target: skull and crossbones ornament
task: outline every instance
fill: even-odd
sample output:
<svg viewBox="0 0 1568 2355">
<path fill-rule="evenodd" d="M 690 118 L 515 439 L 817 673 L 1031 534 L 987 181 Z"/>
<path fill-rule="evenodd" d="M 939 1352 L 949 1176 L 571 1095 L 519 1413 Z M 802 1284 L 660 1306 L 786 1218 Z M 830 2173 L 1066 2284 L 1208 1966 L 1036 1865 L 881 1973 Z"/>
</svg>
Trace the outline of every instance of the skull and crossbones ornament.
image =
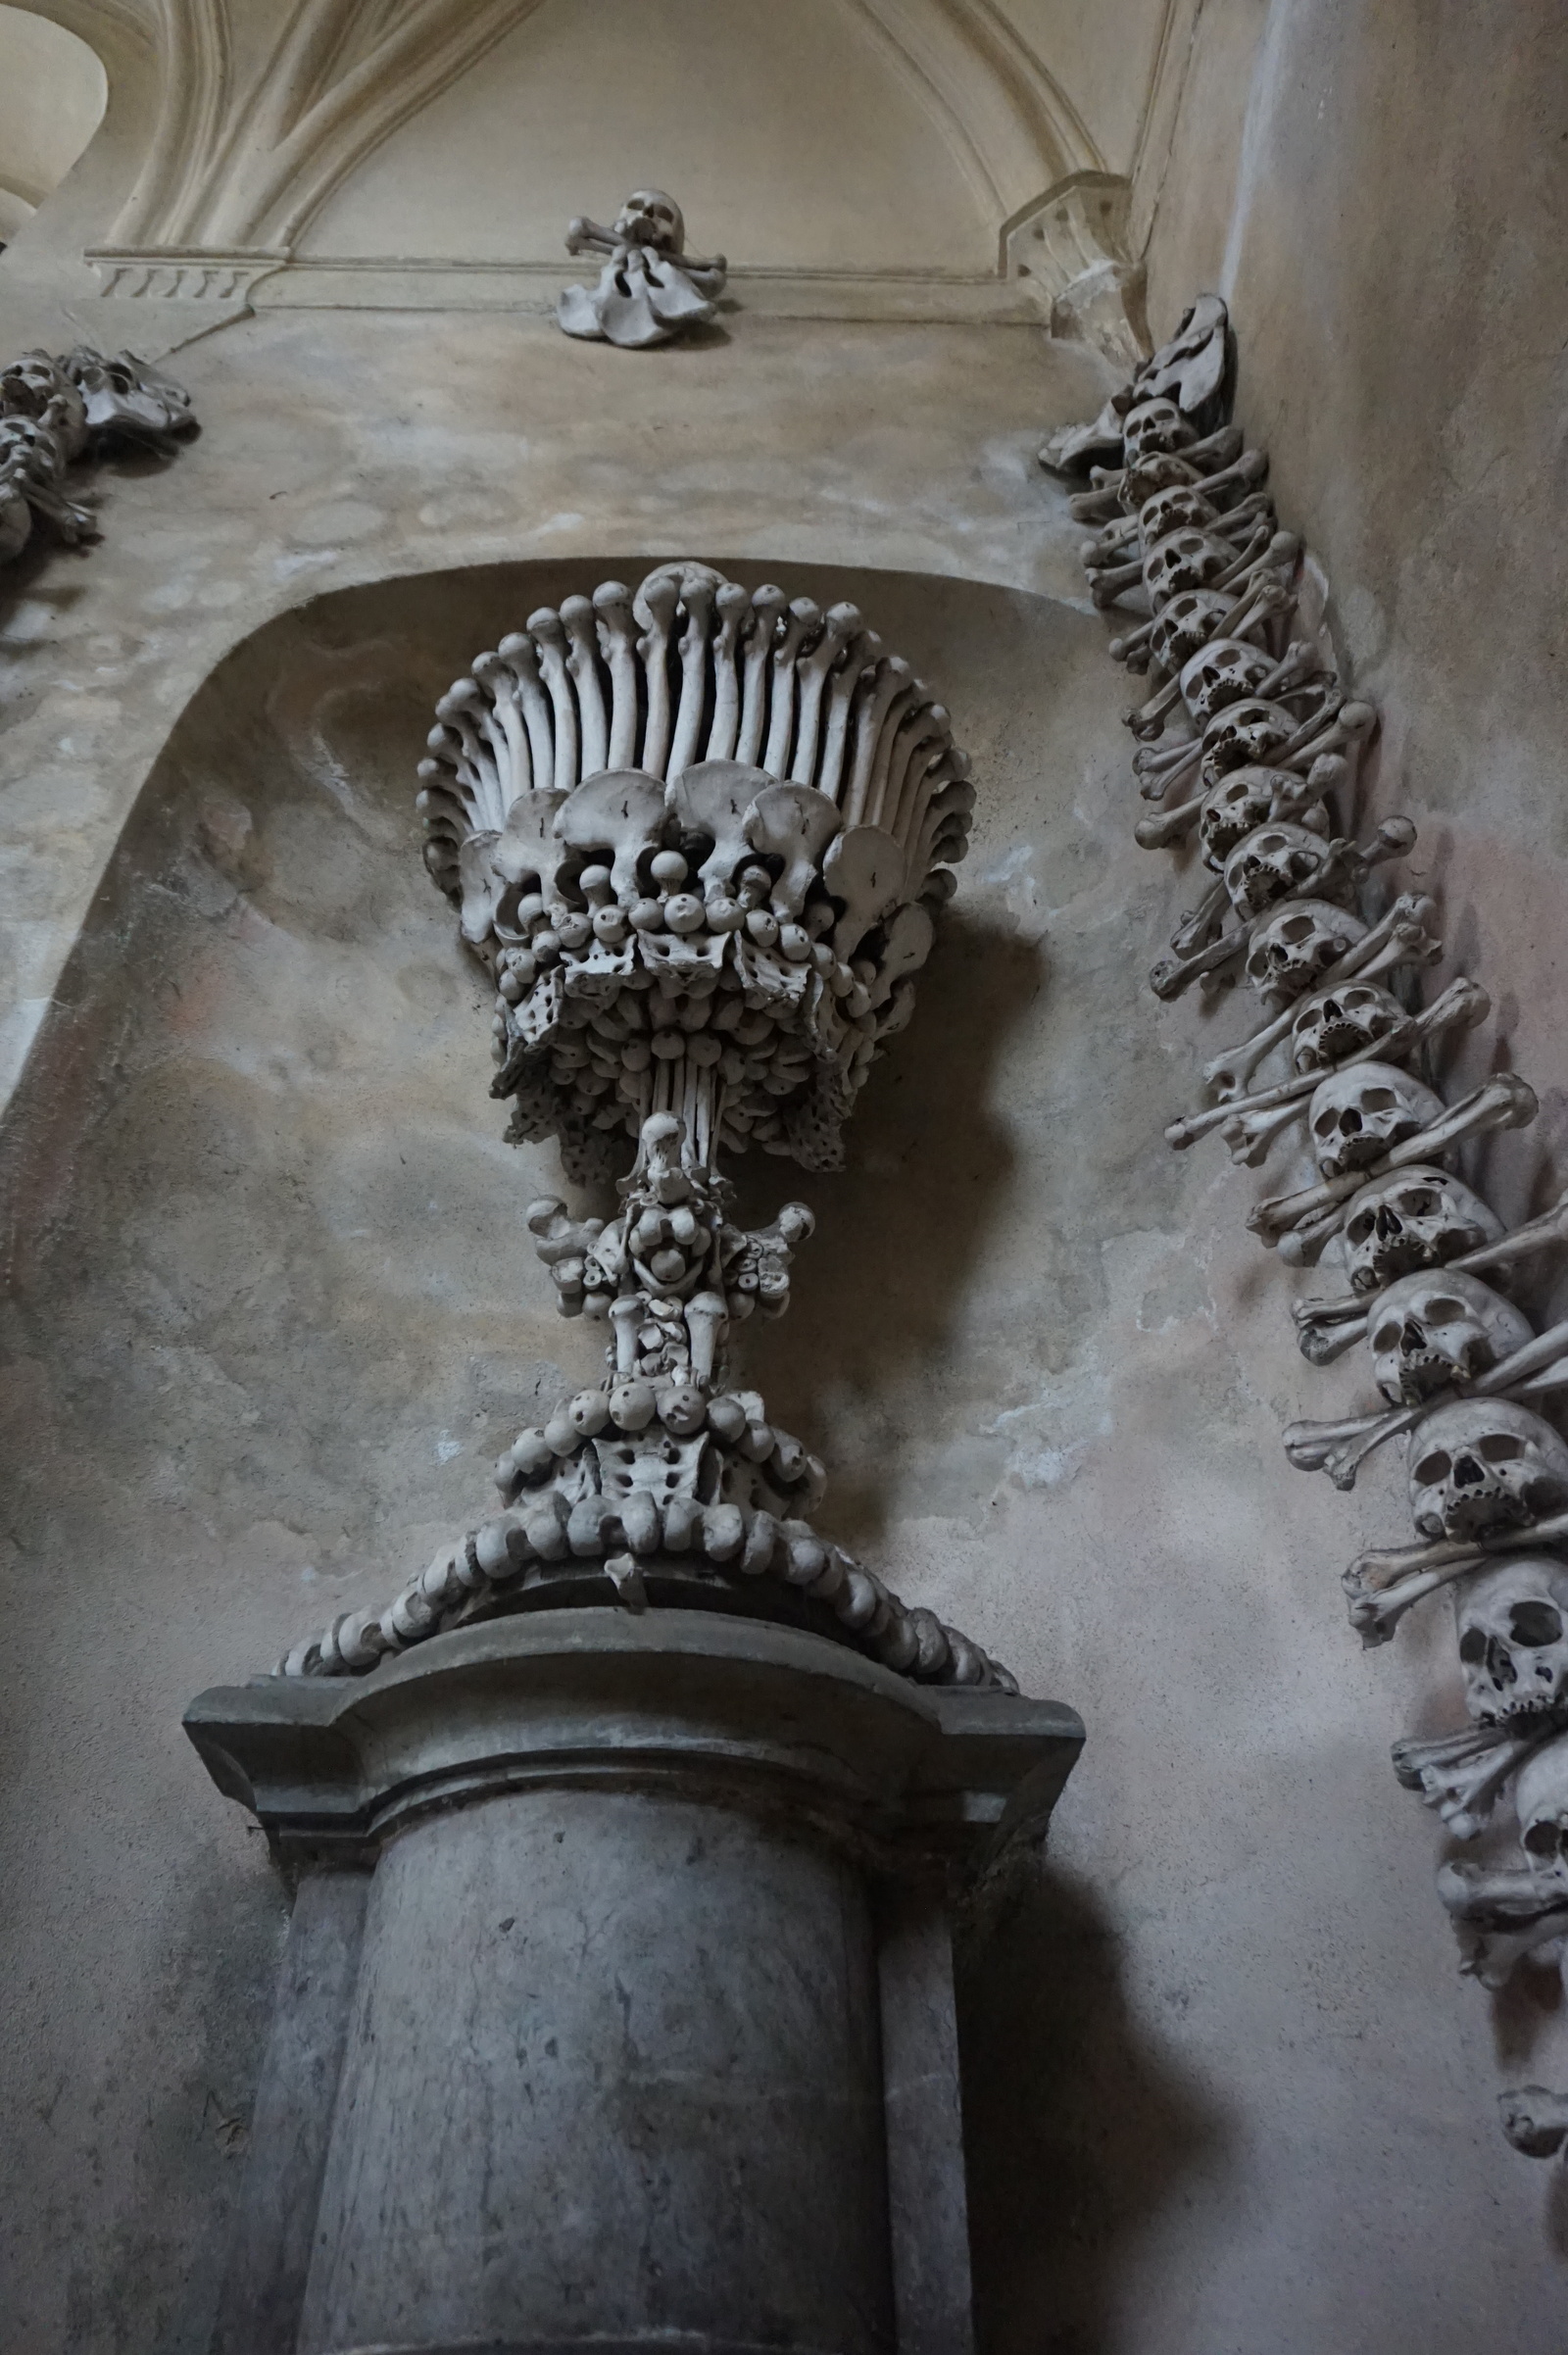
<svg viewBox="0 0 1568 2355">
<path fill-rule="evenodd" d="M 1414 1526 L 1424 1537 L 1469 1543 L 1505 1529 L 1527 1527 L 1568 1506 L 1568 1442 L 1538 1414 L 1508 1399 L 1460 1399 L 1433 1410 L 1411 1433 L 1408 1449 L 1408 1491 Z"/>
</svg>

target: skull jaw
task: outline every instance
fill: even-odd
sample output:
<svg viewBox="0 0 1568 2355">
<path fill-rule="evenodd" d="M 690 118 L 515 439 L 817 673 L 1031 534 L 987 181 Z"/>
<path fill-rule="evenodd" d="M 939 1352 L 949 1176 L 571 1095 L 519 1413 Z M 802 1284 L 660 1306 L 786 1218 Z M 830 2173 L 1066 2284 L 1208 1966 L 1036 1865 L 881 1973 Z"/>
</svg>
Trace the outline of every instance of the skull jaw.
<svg viewBox="0 0 1568 2355">
<path fill-rule="evenodd" d="M 1567 1500 L 1557 1481 L 1534 1478 L 1519 1492 L 1497 1481 L 1487 1480 L 1446 1499 L 1440 1508 L 1426 1508 L 1415 1518 L 1418 1531 L 1429 1539 L 1468 1543 L 1511 1529 L 1527 1527 Z"/>
<path fill-rule="evenodd" d="M 1451 1384 L 1462 1385 L 1474 1379 L 1484 1366 L 1473 1362 L 1476 1352 L 1467 1344 L 1457 1363 L 1435 1349 L 1402 1353 L 1398 1367 L 1397 1394 L 1390 1402 L 1409 1407 L 1423 1404 Z M 1391 1396 L 1385 1387 L 1384 1396 Z"/>
<path fill-rule="evenodd" d="M 1360 1295 L 1379 1293 L 1400 1277 L 1445 1265 L 1446 1260 L 1475 1246 L 1463 1235 L 1446 1240 L 1448 1249 L 1406 1228 L 1396 1236 L 1377 1239 L 1364 1260 L 1350 1270 L 1351 1290 Z"/>
</svg>

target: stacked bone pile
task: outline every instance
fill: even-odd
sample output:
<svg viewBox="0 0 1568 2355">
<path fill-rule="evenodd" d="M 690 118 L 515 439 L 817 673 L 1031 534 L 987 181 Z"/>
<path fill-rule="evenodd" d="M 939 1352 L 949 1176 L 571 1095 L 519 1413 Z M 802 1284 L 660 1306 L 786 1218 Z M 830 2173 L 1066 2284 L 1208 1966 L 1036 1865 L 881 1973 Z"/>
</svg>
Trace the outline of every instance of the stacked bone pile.
<svg viewBox="0 0 1568 2355">
<path fill-rule="evenodd" d="M 906 1024 L 974 800 L 944 711 L 844 604 L 829 611 L 686 564 L 537 613 L 442 700 L 420 793 L 430 872 L 458 909 L 464 941 L 497 980 L 493 1094 L 514 1100 L 514 1138 L 557 1137 L 573 1176 L 606 1180 L 637 1140 L 614 1218 L 576 1218 L 554 1197 L 533 1203 L 527 1219 L 564 1313 L 608 1325 L 607 1377 L 517 1439 L 496 1468 L 505 1509 L 438 1556 L 384 1611 L 351 1613 L 287 1656 L 286 1675 L 355 1675 L 430 1635 L 504 1610 L 612 1597 L 628 1607 L 701 1601 L 786 1617 L 854 1643 L 895 1671 L 931 1682 L 1016 1690 L 974 1643 L 900 1597 L 811 1528 L 824 1468 L 729 1377 L 726 1346 L 736 1324 L 787 1306 L 792 1251 L 814 1225 L 805 1204 L 789 1203 L 760 1231 L 738 1228 L 716 1155 L 755 1143 L 816 1169 L 842 1160 L 842 1124 L 883 1040 Z"/>
<path fill-rule="evenodd" d="M 1568 1965 L 1568 1444 L 1535 1402 L 1568 1386 L 1568 1323 L 1540 1332 L 1512 1291 L 1530 1258 L 1568 1237 L 1568 1198 L 1511 1232 L 1451 1164 L 1465 1142 L 1535 1118 L 1536 1096 L 1507 1069 L 1447 1104 L 1437 1082 L 1435 1049 L 1490 1012 L 1485 992 L 1459 977 L 1423 1006 L 1417 974 L 1444 957 L 1430 899 L 1400 893 L 1378 911 L 1366 881 L 1373 865 L 1409 850 L 1414 829 L 1396 816 L 1361 847 L 1340 829 L 1375 711 L 1342 693 L 1295 538 L 1279 532 L 1263 486 L 1267 464 L 1226 420 L 1234 363 L 1225 306 L 1205 296 L 1092 424 L 1057 435 L 1041 456 L 1055 471 L 1090 475 L 1071 512 L 1097 530 L 1082 552 L 1096 605 L 1140 607 L 1109 652 L 1153 690 L 1128 714 L 1142 795 L 1157 807 L 1135 829 L 1144 848 L 1190 847 L 1206 887 L 1150 976 L 1160 999 L 1239 984 L 1257 1009 L 1251 1035 L 1204 1065 L 1202 1102 L 1164 1132 L 1176 1149 L 1217 1131 L 1236 1162 L 1256 1167 L 1283 1137 L 1303 1156 L 1297 1183 L 1254 1205 L 1248 1225 L 1293 1266 L 1339 1262 L 1339 1291 L 1294 1305 L 1302 1354 L 1319 1366 L 1354 1349 L 1378 1403 L 1342 1421 L 1293 1424 L 1284 1435 L 1290 1461 L 1350 1489 L 1365 1458 L 1391 1439 L 1401 1441 L 1416 1545 L 1364 1554 L 1345 1574 L 1351 1623 L 1367 1645 L 1389 1642 L 1405 1612 L 1441 1590 L 1452 1599 L 1470 1724 L 1448 1738 L 1396 1743 L 1395 1769 L 1462 1840 L 1518 1835 L 1520 1850 L 1492 1869 L 1452 1862 L 1440 1873 L 1440 1893 L 1459 1928 L 1465 1969 L 1496 1987 L 1525 1956 Z M 1532 2086 L 1503 2097 L 1504 2129 L 1520 2150 L 1547 2156 L 1568 2139 L 1568 2099 Z"/>
<path fill-rule="evenodd" d="M 74 470 L 119 443 L 171 455 L 179 436 L 195 429 L 190 401 L 183 389 L 126 352 L 111 358 L 81 347 L 59 359 L 33 350 L 0 373 L 0 563 L 14 561 L 28 543 L 40 518 L 71 546 L 95 534 L 91 511 L 69 493 Z"/>
</svg>

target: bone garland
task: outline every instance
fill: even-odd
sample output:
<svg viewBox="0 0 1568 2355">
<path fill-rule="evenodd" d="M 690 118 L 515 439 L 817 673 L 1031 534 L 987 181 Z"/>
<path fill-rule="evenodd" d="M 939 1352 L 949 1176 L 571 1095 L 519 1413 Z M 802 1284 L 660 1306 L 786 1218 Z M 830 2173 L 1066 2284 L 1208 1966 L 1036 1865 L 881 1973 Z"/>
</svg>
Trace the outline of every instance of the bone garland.
<svg viewBox="0 0 1568 2355">
<path fill-rule="evenodd" d="M 703 259 L 686 255 L 684 221 L 679 207 L 661 190 L 638 190 L 628 197 L 609 229 L 584 217 L 572 220 L 565 238 L 567 252 L 607 256 L 599 282 L 592 290 L 579 285 L 564 289 L 558 302 L 557 320 L 566 334 L 580 339 L 607 340 L 622 348 L 646 348 L 668 341 L 692 327 L 710 323 L 726 281 L 727 266 L 724 256 Z"/>
<path fill-rule="evenodd" d="M 442 1552 L 383 1612 L 355 1612 L 288 1653 L 282 1675 L 365 1675 L 385 1655 L 480 1616 L 549 1602 L 719 1603 L 839 1632 L 894 1671 L 930 1682 L 1017 1690 L 973 1642 L 899 1598 L 809 1526 L 826 1475 L 796 1439 L 768 1424 L 760 1396 L 732 1388 L 726 1352 L 735 1325 L 787 1307 L 792 1254 L 815 1224 L 807 1205 L 790 1202 L 764 1229 L 739 1228 L 717 1155 L 755 1141 L 817 1169 L 842 1161 L 842 1126 L 880 1042 L 902 1028 L 966 837 L 973 794 L 945 711 L 845 604 L 828 611 L 766 586 L 750 595 L 702 564 L 662 565 L 633 593 L 617 582 L 537 613 L 443 698 L 420 774 L 428 870 L 459 911 L 462 939 L 497 981 L 494 1095 L 514 1099 L 513 1138 L 558 1137 L 570 1173 L 607 1177 L 637 1139 L 616 1216 L 576 1218 L 553 1196 L 525 1213 L 563 1313 L 607 1324 L 609 1375 L 517 1439 L 496 1470 L 506 1511 Z"/>
<path fill-rule="evenodd" d="M 1386 820 L 1365 850 L 1338 834 L 1335 806 L 1377 714 L 1346 698 L 1311 638 L 1289 639 L 1298 552 L 1261 489 L 1268 464 L 1227 422 L 1230 334 L 1223 304 L 1206 296 L 1091 426 L 1057 435 L 1042 458 L 1063 472 L 1100 459 L 1071 512 L 1100 527 L 1081 552 L 1097 607 L 1141 598 L 1149 616 L 1111 642 L 1112 658 L 1153 674 L 1152 691 L 1123 717 L 1140 743 L 1131 765 L 1144 797 L 1167 805 L 1135 827 L 1142 848 L 1176 846 L 1196 830 L 1210 884 L 1150 978 L 1164 1000 L 1200 979 L 1211 994 L 1243 975 L 1270 1018 L 1203 1070 L 1205 1101 L 1165 1130 L 1177 1149 L 1218 1130 L 1236 1161 L 1257 1166 L 1280 1134 L 1301 1122 L 1319 1181 L 1254 1205 L 1248 1225 L 1296 1265 L 1338 1244 L 1350 1294 L 1297 1304 L 1302 1354 L 1323 1365 L 1363 1340 L 1382 1410 L 1286 1430 L 1290 1460 L 1349 1488 L 1368 1453 L 1406 1434 L 1410 1513 L 1424 1544 L 1361 1555 L 1343 1577 L 1351 1623 L 1369 1646 L 1390 1641 L 1404 1613 L 1443 1588 L 1452 1594 L 1470 1727 L 1463 1733 L 1395 1745 L 1396 1772 L 1464 1840 L 1475 1836 L 1508 1793 L 1529 1868 L 1494 1872 L 1446 1866 L 1439 1892 L 1467 1940 L 1466 1970 L 1497 1987 L 1524 1955 L 1568 1951 L 1568 1444 L 1533 1403 L 1568 1387 L 1568 1321 L 1542 1332 L 1486 1278 L 1568 1238 L 1568 1197 L 1510 1235 L 1488 1205 L 1443 1164 L 1462 1141 L 1535 1117 L 1535 1093 L 1504 1069 L 1451 1104 L 1430 1085 L 1427 1049 L 1446 1031 L 1478 1025 L 1491 1009 L 1485 991 L 1461 976 L 1420 1010 L 1414 973 L 1442 957 L 1431 902 L 1404 895 L 1370 926 L 1363 911 L 1368 869 L 1410 849 L 1408 821 Z M 1504 2129 L 1520 2150 L 1546 2156 L 1568 2138 L 1568 2097 L 1531 2087 L 1503 2096 Z"/>
<path fill-rule="evenodd" d="M 0 372 L 0 563 L 15 560 L 28 541 L 39 516 L 70 546 L 97 534 L 92 513 L 67 495 L 65 487 L 72 466 L 101 457 L 118 442 L 141 445 L 168 457 L 195 424 L 188 393 L 148 365 L 123 352 L 111 359 L 83 346 L 58 359 L 32 350 Z"/>
</svg>

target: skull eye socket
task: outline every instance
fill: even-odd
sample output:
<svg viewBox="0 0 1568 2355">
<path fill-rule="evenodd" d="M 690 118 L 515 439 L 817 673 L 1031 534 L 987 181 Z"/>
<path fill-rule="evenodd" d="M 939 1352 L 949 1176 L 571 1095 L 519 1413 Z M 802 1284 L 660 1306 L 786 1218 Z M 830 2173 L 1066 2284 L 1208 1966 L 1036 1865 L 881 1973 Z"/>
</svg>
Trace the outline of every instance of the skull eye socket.
<svg viewBox="0 0 1568 2355">
<path fill-rule="evenodd" d="M 1364 1210 L 1355 1215 L 1348 1224 L 1347 1235 L 1353 1248 L 1359 1248 L 1372 1234 L 1375 1222 L 1375 1213 Z"/>
<path fill-rule="evenodd" d="M 1429 1299 L 1426 1304 L 1426 1316 L 1429 1323 L 1462 1322 L 1466 1315 L 1465 1307 L 1460 1301 L 1443 1297 Z"/>
<path fill-rule="evenodd" d="M 1375 1087 L 1364 1091 L 1362 1098 L 1362 1104 L 1365 1109 L 1380 1112 L 1396 1107 L 1397 1100 L 1392 1090 L 1381 1087 Z"/>
<path fill-rule="evenodd" d="M 1394 1206 L 1407 1219 L 1433 1215 L 1442 1208 L 1442 1198 L 1434 1189 L 1405 1189 L 1394 1199 Z"/>
<path fill-rule="evenodd" d="M 1524 1647 L 1537 1648 L 1556 1644 L 1562 1636 L 1563 1625 L 1560 1613 L 1550 1604 L 1538 1599 L 1526 1599 L 1513 1605 L 1509 1618 L 1510 1641 Z"/>
<path fill-rule="evenodd" d="M 1279 937 L 1282 941 L 1294 946 L 1310 937 L 1312 928 L 1311 918 L 1298 916 L 1289 920 L 1280 927 Z"/>
<path fill-rule="evenodd" d="M 1484 1434 L 1479 1443 L 1478 1451 L 1487 1462 L 1499 1463 L 1516 1460 L 1525 1453 L 1525 1443 L 1515 1436 L 1505 1433 Z"/>
<path fill-rule="evenodd" d="M 1314 1134 L 1325 1140 L 1337 1134 L 1339 1119 L 1338 1109 L 1329 1107 L 1319 1114 L 1313 1125 Z"/>
<path fill-rule="evenodd" d="M 1470 1665 L 1478 1665 L 1485 1659 L 1488 1640 L 1483 1629 L 1472 1626 L 1465 1629 L 1458 1644 L 1458 1654 L 1461 1662 Z"/>
<path fill-rule="evenodd" d="M 1398 1346 L 1402 1331 L 1402 1323 L 1396 1319 L 1378 1330 L 1373 1336 L 1371 1345 L 1374 1351 L 1379 1354 L 1387 1354 Z"/>
<path fill-rule="evenodd" d="M 1412 1477 L 1419 1486 L 1426 1487 L 1434 1486 L 1446 1479 L 1451 1470 L 1451 1458 L 1445 1451 L 1438 1449 L 1421 1459 L 1414 1469 Z"/>
</svg>

